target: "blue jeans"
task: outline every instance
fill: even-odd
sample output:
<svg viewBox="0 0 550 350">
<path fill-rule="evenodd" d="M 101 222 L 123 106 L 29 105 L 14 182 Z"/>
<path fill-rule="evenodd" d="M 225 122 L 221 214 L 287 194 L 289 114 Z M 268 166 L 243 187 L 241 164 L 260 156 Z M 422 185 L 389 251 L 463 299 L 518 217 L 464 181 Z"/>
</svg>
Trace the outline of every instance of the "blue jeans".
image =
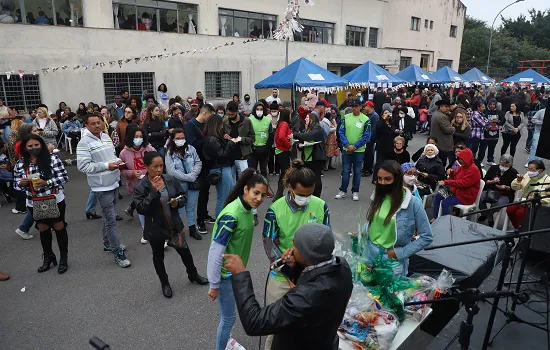
<svg viewBox="0 0 550 350">
<path fill-rule="evenodd" d="M 2 139 L 3 139 L 5 144 L 8 144 L 8 139 L 9 135 L 11 132 L 11 128 L 8 122 L 8 125 L 2 130 L 4 130 L 4 134 L 2 135 Z"/>
<path fill-rule="evenodd" d="M 222 210 L 225 202 L 231 190 L 234 186 L 236 181 L 235 176 L 235 166 L 229 166 L 221 168 L 211 169 L 209 173 L 221 173 L 221 179 L 220 183 L 216 187 L 217 196 L 216 207 L 216 213 L 215 217 L 217 217 Z"/>
<path fill-rule="evenodd" d="M 103 231 L 103 241 L 105 245 L 111 247 L 113 253 L 118 254 L 120 248 L 120 244 L 118 234 L 116 230 L 116 213 L 115 208 L 117 195 L 117 191 L 115 188 L 114 190 L 94 193 L 102 209 Z"/>
<path fill-rule="evenodd" d="M 248 168 L 248 160 L 244 159 L 246 160 L 235 160 L 235 166 L 237 173 L 237 179 L 239 178 L 241 173 Z"/>
<path fill-rule="evenodd" d="M 222 279 L 219 288 L 218 298 L 217 298 L 220 311 L 220 321 L 217 332 L 216 343 L 216 350 L 225 350 L 226 346 L 231 334 L 231 331 L 236 319 L 236 304 L 233 292 L 231 278 L 227 279 Z"/>
<path fill-rule="evenodd" d="M 33 216 L 30 211 L 27 211 L 27 214 L 26 214 L 22 224 L 19 227 L 20 230 L 28 234 L 34 222 Z"/>
<path fill-rule="evenodd" d="M 528 130 L 528 136 L 526 142 L 526 149 L 530 150 L 530 149 L 532 145 L 533 138 L 534 132 L 534 130 Z"/>
<path fill-rule="evenodd" d="M 182 186 L 187 194 L 187 199 L 186 206 L 178 209 L 179 214 L 181 219 L 185 213 L 187 218 L 188 226 L 192 226 L 196 224 L 196 211 L 195 211 L 198 200 L 199 192 L 198 190 L 189 190 L 186 182 L 181 182 Z"/>
<path fill-rule="evenodd" d="M 95 213 L 96 211 L 97 199 L 94 193 L 90 190 L 88 198 L 86 205 L 86 213 Z"/>
<path fill-rule="evenodd" d="M 540 130 L 535 129 L 532 140 L 531 148 L 529 156 L 527 162 L 529 162 L 533 160 L 541 160 L 543 159 L 536 156 L 536 152 L 540 136 L 540 134 L 541 130 L 539 129 Z"/>
<path fill-rule="evenodd" d="M 343 168 L 342 181 L 341 186 L 339 190 L 346 193 L 348 189 L 352 167 L 353 165 L 353 173 L 352 192 L 359 192 L 361 177 L 362 166 L 365 154 L 364 152 L 355 152 L 351 154 L 344 153 L 342 153 L 343 164 Z"/>
<path fill-rule="evenodd" d="M 433 218 L 436 219 L 438 216 L 440 204 L 441 204 L 442 214 L 443 216 L 449 214 L 451 206 L 463 204 L 456 196 L 449 197 L 445 199 L 439 194 L 436 194 L 435 198 L 434 199 L 434 214 Z"/>
</svg>

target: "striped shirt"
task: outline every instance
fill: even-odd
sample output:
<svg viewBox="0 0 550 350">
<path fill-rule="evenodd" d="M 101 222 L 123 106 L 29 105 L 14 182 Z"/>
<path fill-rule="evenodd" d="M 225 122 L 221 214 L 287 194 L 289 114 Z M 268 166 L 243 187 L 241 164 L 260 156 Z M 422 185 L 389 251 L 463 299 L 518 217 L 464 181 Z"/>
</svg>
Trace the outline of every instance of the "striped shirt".
<svg viewBox="0 0 550 350">
<path fill-rule="evenodd" d="M 89 186 L 93 192 L 102 192 L 114 190 L 119 187 L 120 173 L 118 169 L 111 171 L 109 169 L 109 163 L 116 161 L 117 157 L 115 153 L 115 149 L 109 136 L 102 132 L 99 138 L 95 136 L 84 128 L 82 138 L 78 144 L 77 149 L 77 164 L 78 170 L 86 174 Z"/>
</svg>

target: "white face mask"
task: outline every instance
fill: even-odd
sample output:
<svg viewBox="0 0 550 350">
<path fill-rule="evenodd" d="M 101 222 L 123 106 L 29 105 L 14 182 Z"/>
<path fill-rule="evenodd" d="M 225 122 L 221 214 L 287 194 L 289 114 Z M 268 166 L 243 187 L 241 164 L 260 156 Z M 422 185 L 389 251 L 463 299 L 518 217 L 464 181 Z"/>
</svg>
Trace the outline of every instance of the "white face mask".
<svg viewBox="0 0 550 350">
<path fill-rule="evenodd" d="M 303 207 L 308 205 L 310 201 L 312 196 L 311 195 L 306 197 L 294 194 L 294 201 L 298 206 Z"/>
<path fill-rule="evenodd" d="M 436 155 L 434 154 L 432 155 L 426 155 L 427 158 L 431 159 L 435 158 Z"/>
<path fill-rule="evenodd" d="M 139 147 L 140 146 L 141 146 L 143 142 L 143 138 L 134 138 L 133 141 L 134 145 Z"/>
<path fill-rule="evenodd" d="M 417 182 L 417 178 L 415 176 L 409 175 L 404 175 L 404 181 L 407 185 L 411 186 L 416 184 Z"/>
<path fill-rule="evenodd" d="M 278 111 L 272 111 L 271 114 L 273 117 L 277 117 L 279 113 Z"/>
<path fill-rule="evenodd" d="M 256 110 L 256 115 L 257 117 L 261 117 L 265 114 L 262 113 L 264 112 L 260 110 Z"/>
<path fill-rule="evenodd" d="M 529 177 L 535 177 L 539 175 L 539 172 L 537 171 L 528 171 L 527 174 Z"/>
<path fill-rule="evenodd" d="M 175 146 L 179 148 L 184 146 L 186 144 L 186 140 L 185 139 L 181 140 L 182 139 L 176 139 L 175 141 L 174 139 Z"/>
<path fill-rule="evenodd" d="M 402 112 L 399 112 L 399 116 L 402 118 L 404 118 L 406 114 Z"/>
</svg>

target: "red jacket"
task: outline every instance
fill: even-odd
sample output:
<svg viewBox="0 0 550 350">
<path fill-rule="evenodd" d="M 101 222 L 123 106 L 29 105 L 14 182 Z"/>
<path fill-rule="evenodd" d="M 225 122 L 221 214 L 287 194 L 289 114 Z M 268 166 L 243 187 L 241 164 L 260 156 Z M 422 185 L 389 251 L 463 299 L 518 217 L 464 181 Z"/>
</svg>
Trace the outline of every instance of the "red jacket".
<svg viewBox="0 0 550 350">
<path fill-rule="evenodd" d="M 279 150 L 286 151 L 290 151 L 291 147 L 291 143 L 288 137 L 292 132 L 287 122 L 280 122 L 276 129 L 275 138 L 275 145 Z"/>
<path fill-rule="evenodd" d="M 421 98 L 420 94 L 416 94 L 418 95 L 413 95 L 410 100 L 410 102 L 412 106 L 420 107 Z"/>
<path fill-rule="evenodd" d="M 466 164 L 461 166 L 457 171 L 451 173 L 451 179 L 444 181 L 446 185 L 450 185 L 451 190 L 462 203 L 466 205 L 470 205 L 474 203 L 477 197 L 480 187 L 480 181 L 481 179 L 479 170 L 475 164 L 473 158 L 473 152 L 469 149 L 465 149 L 458 154 L 458 158 L 462 159 Z"/>
</svg>

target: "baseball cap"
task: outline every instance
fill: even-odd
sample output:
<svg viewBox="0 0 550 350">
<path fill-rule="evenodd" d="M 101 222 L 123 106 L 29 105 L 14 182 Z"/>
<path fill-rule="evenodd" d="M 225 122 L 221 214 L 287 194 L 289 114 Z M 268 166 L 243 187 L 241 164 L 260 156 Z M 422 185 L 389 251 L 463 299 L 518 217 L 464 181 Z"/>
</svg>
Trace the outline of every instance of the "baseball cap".
<svg viewBox="0 0 550 350">
<path fill-rule="evenodd" d="M 374 108 L 374 103 L 371 101 L 367 101 L 365 104 L 365 106 L 367 106 L 371 108 Z"/>
<path fill-rule="evenodd" d="M 192 101 L 191 99 L 190 105 L 197 105 L 198 107 L 199 103 L 197 99 L 193 99 Z"/>
</svg>

